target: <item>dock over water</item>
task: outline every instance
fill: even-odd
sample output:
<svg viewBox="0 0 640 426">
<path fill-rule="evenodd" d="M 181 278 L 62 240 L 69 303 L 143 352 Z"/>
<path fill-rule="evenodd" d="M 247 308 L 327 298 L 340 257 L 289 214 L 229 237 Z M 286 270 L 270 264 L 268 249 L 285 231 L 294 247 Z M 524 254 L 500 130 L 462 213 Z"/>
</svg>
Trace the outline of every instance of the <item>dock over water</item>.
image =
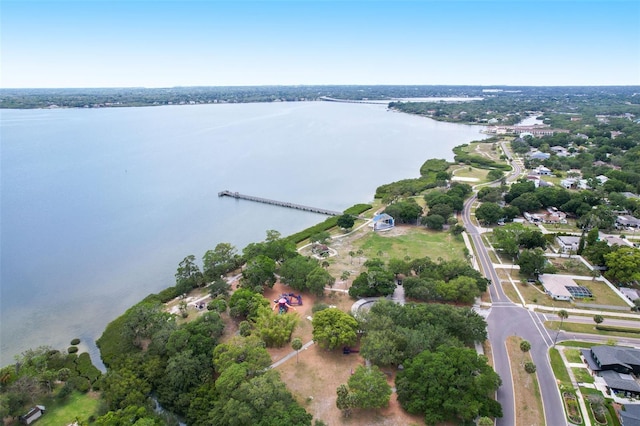
<svg viewBox="0 0 640 426">
<path fill-rule="evenodd" d="M 241 194 L 236 192 L 225 190 L 218 193 L 219 198 L 226 196 L 238 199 L 242 199 L 252 201 L 300 210 L 332 216 L 338 216 L 343 214 L 343 212 L 336 211 L 320 208 L 302 205 L 281 201 Z"/>
</svg>

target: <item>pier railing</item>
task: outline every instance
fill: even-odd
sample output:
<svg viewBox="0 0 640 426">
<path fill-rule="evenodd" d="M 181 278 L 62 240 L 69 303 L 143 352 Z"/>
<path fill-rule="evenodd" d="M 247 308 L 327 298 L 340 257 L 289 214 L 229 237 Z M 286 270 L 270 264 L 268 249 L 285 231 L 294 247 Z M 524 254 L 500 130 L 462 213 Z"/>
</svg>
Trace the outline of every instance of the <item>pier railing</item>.
<svg viewBox="0 0 640 426">
<path fill-rule="evenodd" d="M 338 216 L 343 214 L 343 212 L 335 211 L 316 207 L 308 206 L 281 201 L 242 194 L 235 192 L 225 190 L 218 193 L 219 198 L 224 196 L 252 201 L 300 210 L 334 216 Z"/>
</svg>

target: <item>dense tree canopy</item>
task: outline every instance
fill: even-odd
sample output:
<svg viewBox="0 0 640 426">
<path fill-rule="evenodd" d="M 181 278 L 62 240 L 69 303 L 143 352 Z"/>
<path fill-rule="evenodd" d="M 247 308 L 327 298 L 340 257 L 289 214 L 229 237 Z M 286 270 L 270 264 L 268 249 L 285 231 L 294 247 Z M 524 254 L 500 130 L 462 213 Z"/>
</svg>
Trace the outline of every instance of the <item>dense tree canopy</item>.
<svg viewBox="0 0 640 426">
<path fill-rule="evenodd" d="M 468 422 L 479 416 L 502 417 L 502 410 L 500 404 L 492 398 L 501 383 L 501 379 L 487 363 L 486 357 L 479 355 L 473 349 L 451 346 L 442 346 L 433 351 L 424 351 L 404 364 L 404 370 L 399 372 L 396 381 L 398 399 L 404 409 L 413 414 L 424 414 L 426 424 L 433 425 L 446 421 Z"/>
<path fill-rule="evenodd" d="M 356 342 L 358 324 L 355 318 L 336 308 L 330 308 L 317 312 L 313 317 L 312 323 L 313 327 L 313 340 L 322 347 L 331 350 L 345 346 L 349 346 Z"/>
</svg>

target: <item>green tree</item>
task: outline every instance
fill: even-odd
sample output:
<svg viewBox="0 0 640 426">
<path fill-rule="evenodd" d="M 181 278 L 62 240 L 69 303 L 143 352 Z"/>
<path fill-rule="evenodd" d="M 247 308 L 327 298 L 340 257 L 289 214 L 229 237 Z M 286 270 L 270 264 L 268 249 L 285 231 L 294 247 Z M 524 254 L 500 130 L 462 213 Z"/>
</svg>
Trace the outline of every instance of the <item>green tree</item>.
<svg viewBox="0 0 640 426">
<path fill-rule="evenodd" d="M 600 266 L 604 266 L 606 262 L 605 256 L 610 253 L 616 250 L 616 247 L 610 247 L 606 241 L 596 241 L 593 243 L 588 245 L 584 248 L 582 252 L 582 256 L 589 260 L 592 264 Z"/>
<path fill-rule="evenodd" d="M 176 287 L 179 293 L 187 293 L 193 288 L 202 286 L 206 283 L 204 277 L 199 268 L 195 263 L 195 255 L 189 255 L 182 260 L 179 265 L 175 275 L 176 281 Z"/>
<path fill-rule="evenodd" d="M 353 227 L 355 223 L 355 219 L 352 215 L 348 214 L 343 214 L 343 215 L 337 217 L 337 224 L 340 228 L 345 229 L 347 230 L 352 228 Z"/>
<path fill-rule="evenodd" d="M 356 406 L 356 402 L 355 395 L 349 391 L 347 385 L 342 384 L 336 390 L 337 394 L 336 403 L 337 408 L 342 412 L 344 417 L 349 417 L 352 411 Z"/>
<path fill-rule="evenodd" d="M 429 229 L 438 230 L 442 230 L 445 222 L 445 218 L 442 216 L 438 214 L 433 214 L 427 216 L 423 218 L 423 224 L 426 225 Z"/>
<path fill-rule="evenodd" d="M 295 400 L 282 381 L 276 371 L 270 370 L 260 375 L 245 377 L 240 368 L 238 373 L 224 385 L 220 383 L 222 376 L 216 381 L 216 389 L 222 388 L 225 396 L 215 401 L 213 410 L 211 410 L 207 419 L 201 419 L 202 424 L 221 425 L 256 425 L 260 426 L 283 425 L 293 425 L 310 426 L 312 418 Z"/>
<path fill-rule="evenodd" d="M 241 257 L 234 246 L 228 243 L 220 243 L 212 250 L 208 250 L 203 257 L 203 272 L 206 280 L 210 282 L 231 271 L 237 268 L 241 265 Z"/>
<path fill-rule="evenodd" d="M 527 361 L 524 366 L 524 368 L 527 373 L 532 374 L 536 372 L 536 366 L 533 362 L 529 361 Z"/>
<path fill-rule="evenodd" d="M 520 273 L 525 276 L 534 276 L 536 277 L 544 272 L 546 265 L 546 259 L 542 250 L 538 248 L 531 250 L 523 250 L 520 254 L 516 262 L 516 264 L 520 266 Z"/>
<path fill-rule="evenodd" d="M 500 404 L 492 398 L 501 383 L 501 379 L 487 363 L 486 357 L 479 355 L 473 349 L 442 345 L 434 351 L 424 351 L 404 364 L 405 369 L 399 372 L 396 381 L 398 399 L 404 409 L 413 414 L 424 414 L 426 424 L 433 425 L 447 421 L 469 422 L 479 416 L 502 417 L 502 410 Z"/>
<path fill-rule="evenodd" d="M 600 324 L 604 321 L 604 317 L 601 315 L 595 314 L 597 315 L 594 315 L 593 319 L 596 324 Z"/>
<path fill-rule="evenodd" d="M 267 307 L 270 305 L 269 301 L 260 294 L 248 288 L 242 288 L 235 291 L 232 295 L 229 301 L 229 311 L 231 316 L 235 318 L 245 318 L 250 319 L 255 317 L 260 307 Z"/>
<path fill-rule="evenodd" d="M 313 317 L 312 323 L 313 329 L 313 340 L 325 349 L 332 350 L 336 348 L 353 344 L 357 338 L 357 331 L 358 323 L 353 317 L 336 308 L 329 308 L 316 313 Z"/>
<path fill-rule="evenodd" d="M 531 343 L 525 340 L 522 340 L 520 343 L 520 348 L 522 352 L 528 352 L 531 348 Z"/>
<path fill-rule="evenodd" d="M 569 317 L 568 311 L 562 309 L 557 312 L 558 317 L 562 319 L 555 337 L 553 346 L 555 347 L 558 337 L 563 325 L 564 320 Z"/>
<path fill-rule="evenodd" d="M 631 283 L 640 281 L 640 250 L 633 247 L 621 247 L 614 251 L 604 255 L 605 261 L 607 268 L 605 275 L 607 278 L 618 283 Z"/>
<path fill-rule="evenodd" d="M 367 272 L 362 272 L 357 278 L 353 280 L 352 285 L 349 289 L 349 295 L 354 298 L 362 297 L 385 296 L 392 294 L 396 287 L 393 273 L 383 267 L 375 266 L 370 266 Z"/>
<path fill-rule="evenodd" d="M 214 299 L 219 296 L 226 299 L 228 297 L 231 286 L 226 280 L 218 277 L 218 278 L 213 279 L 213 281 L 207 288 L 211 297 Z"/>
<path fill-rule="evenodd" d="M 272 309 L 261 307 L 258 310 L 255 320 L 255 329 L 257 334 L 265 343 L 267 347 L 282 347 L 285 343 L 289 341 L 298 321 L 294 314 L 286 314 L 282 315 L 274 313 Z"/>
<path fill-rule="evenodd" d="M 379 368 L 375 366 L 370 367 L 358 366 L 355 372 L 350 377 L 348 381 L 348 387 L 350 392 L 354 395 L 357 407 L 366 409 L 371 408 L 381 408 L 387 406 L 389 402 L 391 393 L 391 387 L 387 382 L 385 374 Z"/>
<path fill-rule="evenodd" d="M 306 284 L 309 291 L 313 294 L 317 296 L 321 296 L 324 292 L 324 287 L 332 287 L 335 282 L 335 279 L 328 271 L 321 267 L 316 267 L 309 273 L 306 280 Z"/>
<path fill-rule="evenodd" d="M 431 206 L 427 214 L 429 216 L 434 215 L 438 215 L 442 216 L 445 220 L 449 218 L 453 213 L 453 208 L 448 204 L 438 204 Z"/>
<path fill-rule="evenodd" d="M 271 363 L 271 358 L 264 346 L 264 342 L 259 338 L 255 336 L 251 336 L 245 337 L 235 336 L 228 342 L 217 345 L 213 352 L 213 362 L 216 372 L 221 373 L 234 364 L 242 364 L 246 371 L 246 375 L 251 376 L 257 374 L 267 368 Z"/>
<path fill-rule="evenodd" d="M 542 205 L 536 196 L 534 192 L 528 192 L 521 195 L 514 199 L 510 201 L 511 206 L 518 208 L 521 213 L 529 211 L 534 211 L 540 209 Z"/>
<path fill-rule="evenodd" d="M 291 341 L 291 345 L 292 349 L 296 351 L 296 363 L 298 363 L 298 357 L 299 351 L 302 347 L 303 346 L 302 341 L 300 338 L 296 337 Z"/>
<path fill-rule="evenodd" d="M 480 223 L 488 225 L 497 223 L 503 216 L 503 210 L 498 204 L 490 202 L 485 202 L 480 205 L 475 211 L 475 215 L 477 219 Z"/>
<path fill-rule="evenodd" d="M 331 238 L 331 236 L 329 232 L 326 231 L 322 231 L 315 234 L 314 234 L 310 237 L 310 241 L 315 243 L 326 244 Z"/>
<path fill-rule="evenodd" d="M 175 322 L 169 313 L 165 312 L 162 305 L 149 303 L 141 303 L 134 306 L 127 311 L 124 316 L 124 323 L 122 327 L 122 333 L 127 340 L 140 349 L 144 341 L 151 338 L 151 336 L 163 328 L 173 326 Z"/>
<path fill-rule="evenodd" d="M 276 281 L 275 270 L 276 272 L 276 262 L 270 257 L 263 255 L 259 255 L 248 261 L 246 266 L 243 270 L 241 284 L 244 287 L 253 289 L 258 292 L 262 292 L 264 286 L 273 287 Z"/>
<path fill-rule="evenodd" d="M 493 169 L 492 171 L 491 169 L 487 175 L 487 179 L 490 181 L 495 181 L 500 179 L 504 176 L 504 172 L 500 170 L 496 169 Z"/>
<path fill-rule="evenodd" d="M 279 272 L 281 281 L 289 286 L 293 289 L 301 291 L 307 289 L 307 277 L 319 264 L 317 260 L 312 258 L 298 255 L 284 261 L 280 268 Z"/>
</svg>

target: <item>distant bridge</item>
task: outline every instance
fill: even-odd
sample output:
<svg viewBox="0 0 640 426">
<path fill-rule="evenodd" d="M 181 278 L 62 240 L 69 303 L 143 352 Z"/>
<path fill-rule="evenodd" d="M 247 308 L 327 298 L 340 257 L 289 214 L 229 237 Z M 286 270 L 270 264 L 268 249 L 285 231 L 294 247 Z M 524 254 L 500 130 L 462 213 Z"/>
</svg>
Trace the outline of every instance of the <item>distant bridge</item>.
<svg viewBox="0 0 640 426">
<path fill-rule="evenodd" d="M 269 199 L 246 195 L 235 192 L 225 190 L 218 193 L 219 197 L 227 196 L 232 198 L 248 200 L 268 204 L 290 208 L 333 216 L 338 216 L 343 214 L 343 212 L 336 211 L 320 208 L 296 204 L 292 203 Z"/>
</svg>

